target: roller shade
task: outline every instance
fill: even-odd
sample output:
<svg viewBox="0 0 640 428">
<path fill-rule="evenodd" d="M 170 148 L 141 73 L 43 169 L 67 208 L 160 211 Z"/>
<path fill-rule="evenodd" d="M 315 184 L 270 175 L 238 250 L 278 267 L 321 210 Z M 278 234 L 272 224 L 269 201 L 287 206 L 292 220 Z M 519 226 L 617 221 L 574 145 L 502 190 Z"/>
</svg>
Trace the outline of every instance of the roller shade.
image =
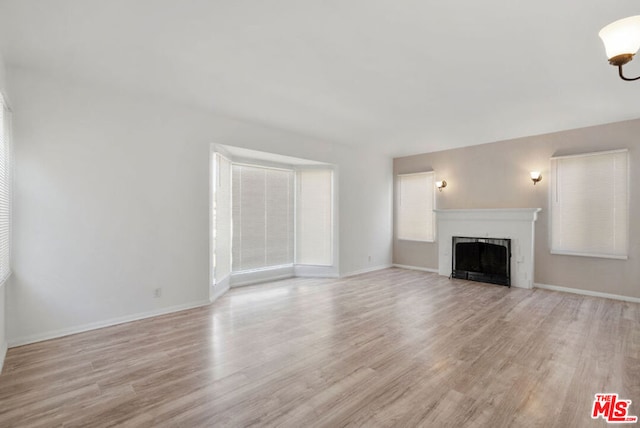
<svg viewBox="0 0 640 428">
<path fill-rule="evenodd" d="M 563 254 L 619 258 L 626 258 L 628 250 L 628 150 L 609 151 L 572 156 L 551 158 L 551 252 L 558 254 Z"/>
<path fill-rule="evenodd" d="M 434 241 L 435 237 L 434 216 L 433 210 L 434 208 L 435 172 L 420 173 L 401 175 L 397 176 L 398 195 L 397 212 L 397 239 L 420 241 Z"/>
<path fill-rule="evenodd" d="M 236 164 L 232 164 L 232 216 L 233 220 L 232 259 L 232 272 L 240 272 L 293 264 L 294 254 L 294 209 L 293 186 L 294 176 L 293 171 L 280 169 Z"/>
<path fill-rule="evenodd" d="M 332 237 L 333 223 L 332 213 L 333 209 L 333 171 L 329 169 L 304 169 L 297 171 L 297 183 L 298 188 L 296 209 L 297 217 L 297 231 L 296 264 L 332 266 L 332 253 L 333 241 Z"/>
<path fill-rule="evenodd" d="M 11 226 L 11 162 L 10 139 L 10 114 L 4 100 L 0 94 L 0 285 L 7 279 L 11 272 L 10 266 Z"/>
</svg>

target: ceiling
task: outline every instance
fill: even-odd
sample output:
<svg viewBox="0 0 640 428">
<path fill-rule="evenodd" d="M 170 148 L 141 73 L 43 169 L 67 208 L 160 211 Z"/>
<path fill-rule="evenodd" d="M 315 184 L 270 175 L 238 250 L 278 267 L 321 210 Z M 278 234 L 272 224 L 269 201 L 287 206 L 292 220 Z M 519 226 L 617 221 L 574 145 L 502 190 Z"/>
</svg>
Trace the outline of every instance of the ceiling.
<svg viewBox="0 0 640 428">
<path fill-rule="evenodd" d="M 608 63 L 597 31 L 613 20 L 640 13 L 637 1 L 569 0 L 512 1 L 354 0 L 272 0 L 268 1 L 160 0 L 0 0 L 0 49 L 8 65 L 29 67 L 55 74 L 139 92 L 161 94 L 176 102 L 204 107 L 218 113 L 308 135 L 328 141 L 364 147 L 395 156 L 441 150 L 640 117 L 640 82 L 623 82 Z M 640 74 L 640 60 L 627 65 L 629 75 Z"/>
</svg>

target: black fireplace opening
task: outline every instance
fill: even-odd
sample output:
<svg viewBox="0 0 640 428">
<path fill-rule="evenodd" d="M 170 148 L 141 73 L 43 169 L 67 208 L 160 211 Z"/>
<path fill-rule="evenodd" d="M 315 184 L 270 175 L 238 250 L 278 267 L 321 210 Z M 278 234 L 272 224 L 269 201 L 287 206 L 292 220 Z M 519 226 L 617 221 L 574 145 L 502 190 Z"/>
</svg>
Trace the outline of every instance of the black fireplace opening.
<svg viewBox="0 0 640 428">
<path fill-rule="evenodd" d="M 456 278 L 508 286 L 511 285 L 510 277 L 511 239 L 488 238 L 458 237 L 454 236 L 452 240 L 452 277 Z"/>
</svg>

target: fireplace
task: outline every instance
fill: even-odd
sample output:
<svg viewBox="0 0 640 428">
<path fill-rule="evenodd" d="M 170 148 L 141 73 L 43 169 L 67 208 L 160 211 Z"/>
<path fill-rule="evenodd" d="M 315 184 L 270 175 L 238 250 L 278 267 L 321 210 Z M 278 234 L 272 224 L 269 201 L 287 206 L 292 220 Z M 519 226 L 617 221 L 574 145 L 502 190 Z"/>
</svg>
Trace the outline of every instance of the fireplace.
<svg viewBox="0 0 640 428">
<path fill-rule="evenodd" d="M 461 279 L 511 286 L 511 239 L 466 237 L 452 236 L 452 277 Z"/>
<path fill-rule="evenodd" d="M 452 272 L 452 237 L 477 237 L 487 239 L 491 237 L 498 237 L 510 239 L 510 246 L 511 262 L 509 272 L 510 286 L 531 289 L 534 282 L 534 270 L 535 224 L 540 208 L 498 208 L 494 209 L 436 209 L 438 252 L 438 274 L 449 277 Z"/>
</svg>

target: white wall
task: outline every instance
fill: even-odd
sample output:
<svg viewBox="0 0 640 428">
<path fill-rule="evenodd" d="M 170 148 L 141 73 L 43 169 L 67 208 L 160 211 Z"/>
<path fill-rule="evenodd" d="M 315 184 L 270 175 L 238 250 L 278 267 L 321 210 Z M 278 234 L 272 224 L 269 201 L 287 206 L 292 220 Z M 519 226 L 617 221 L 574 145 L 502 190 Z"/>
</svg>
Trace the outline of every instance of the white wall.
<svg viewBox="0 0 640 428">
<path fill-rule="evenodd" d="M 8 67 L 8 79 L 13 101 L 15 150 L 14 275 L 7 288 L 9 344 L 24 343 L 147 314 L 208 302 L 209 266 L 209 144 L 214 142 L 337 164 L 339 169 L 340 273 L 345 274 L 391 264 L 391 215 L 392 163 L 391 159 L 269 128 L 217 116 L 208 111 L 171 104 L 165 100 L 55 78 L 24 69 Z M 154 300 L 153 289 L 162 287 L 162 297 Z"/>
</svg>

